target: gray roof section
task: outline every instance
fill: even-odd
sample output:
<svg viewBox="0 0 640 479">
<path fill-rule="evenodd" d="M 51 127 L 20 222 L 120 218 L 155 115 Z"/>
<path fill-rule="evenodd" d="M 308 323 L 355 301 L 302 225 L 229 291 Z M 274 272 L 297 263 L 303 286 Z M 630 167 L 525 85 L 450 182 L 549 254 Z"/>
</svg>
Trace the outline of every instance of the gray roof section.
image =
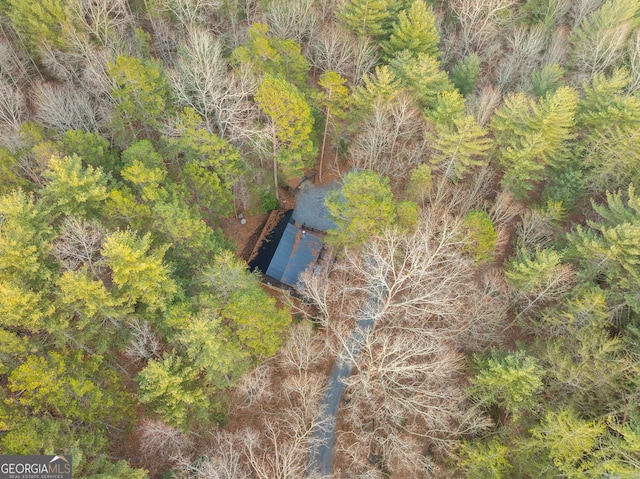
<svg viewBox="0 0 640 479">
<path fill-rule="evenodd" d="M 322 242 L 320 238 L 289 223 L 284 232 L 267 270 L 266 275 L 290 286 L 296 286 L 300 274 L 316 262 L 322 247 Z"/>
<path fill-rule="evenodd" d="M 300 190 L 296 199 L 296 206 L 293 214 L 293 218 L 296 222 L 321 231 L 325 231 L 336 228 L 335 224 L 329 216 L 324 200 L 327 192 L 333 189 L 338 189 L 339 185 L 335 182 L 330 183 L 319 186 L 315 186 L 307 180 L 300 186 Z"/>
</svg>

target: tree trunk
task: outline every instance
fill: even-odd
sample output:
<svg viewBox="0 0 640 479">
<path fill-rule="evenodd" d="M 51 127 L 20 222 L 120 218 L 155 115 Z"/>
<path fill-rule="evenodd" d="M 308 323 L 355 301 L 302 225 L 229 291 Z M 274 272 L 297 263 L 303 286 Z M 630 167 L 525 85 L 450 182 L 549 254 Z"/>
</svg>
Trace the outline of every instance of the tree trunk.
<svg viewBox="0 0 640 479">
<path fill-rule="evenodd" d="M 323 135 L 322 147 L 321 147 L 319 167 L 319 182 L 322 183 L 323 160 L 324 156 L 326 140 L 330 115 L 330 109 L 327 107 L 325 125 Z"/>
<path fill-rule="evenodd" d="M 277 140 L 275 127 L 275 123 L 272 122 L 272 129 L 273 127 L 272 136 L 272 144 L 273 166 L 274 183 L 275 191 L 275 195 L 278 202 L 280 201 L 279 196 L 278 186 L 277 159 Z"/>
</svg>

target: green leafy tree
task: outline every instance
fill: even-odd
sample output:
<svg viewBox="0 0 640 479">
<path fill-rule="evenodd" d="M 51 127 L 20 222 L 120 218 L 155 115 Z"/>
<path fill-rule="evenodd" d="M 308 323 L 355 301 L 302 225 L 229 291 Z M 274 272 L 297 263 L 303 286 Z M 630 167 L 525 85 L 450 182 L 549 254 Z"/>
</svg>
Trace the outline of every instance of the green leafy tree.
<svg viewBox="0 0 640 479">
<path fill-rule="evenodd" d="M 40 43 L 45 42 L 57 48 L 64 48 L 66 42 L 63 33 L 67 29 L 71 27 L 71 8 L 65 0 L 44 0 L 36 2 L 25 0 L 6 0 L 6 11 L 14 28 L 24 43 L 33 51 Z"/>
<path fill-rule="evenodd" d="M 337 73 L 332 71 L 327 71 L 319 79 L 318 84 L 321 90 L 316 96 L 316 103 L 324 110 L 325 118 L 325 124 L 323 134 L 322 144 L 320 152 L 319 177 L 319 181 L 322 182 L 322 166 L 325 150 L 328 129 L 332 119 L 345 119 L 350 102 L 349 89 L 345 86 L 346 80 Z"/>
<path fill-rule="evenodd" d="M 440 55 L 438 47 L 440 39 L 436 26 L 436 21 L 435 16 L 431 10 L 427 8 L 427 4 L 422 0 L 414 0 L 411 4 L 409 8 L 400 12 L 397 19 L 392 28 L 389 40 L 382 44 L 382 48 L 387 58 L 392 58 L 397 54 L 403 51 L 408 51 L 412 56 L 416 56 L 421 53 L 435 57 Z"/>
<path fill-rule="evenodd" d="M 108 141 L 96 132 L 87 132 L 80 130 L 67 130 L 64 134 L 62 140 L 64 155 L 69 156 L 76 155 L 83 159 L 86 164 L 96 169 L 101 168 L 105 174 L 119 172 L 121 165 L 117 154 L 111 149 Z"/>
<path fill-rule="evenodd" d="M 512 467 L 508 459 L 510 448 L 506 445 L 502 443 L 498 439 L 494 438 L 486 443 L 480 440 L 472 442 L 463 442 L 460 453 L 461 458 L 458 463 L 458 467 L 464 471 L 466 477 L 470 479 L 501 479 L 511 477 L 510 474 Z"/>
<path fill-rule="evenodd" d="M 234 50 L 232 56 L 232 61 L 237 65 L 246 67 L 257 77 L 264 75 L 281 76 L 301 89 L 305 89 L 309 65 L 301 51 L 301 45 L 290 39 L 282 39 L 268 35 L 269 26 L 262 24 L 253 24 L 249 29 L 247 42 Z"/>
<path fill-rule="evenodd" d="M 617 303 L 623 301 L 636 312 L 640 311 L 640 197 L 636 195 L 634 186 L 630 185 L 627 191 L 626 200 L 621 192 L 607 194 L 607 205 L 598 205 L 593 202 L 593 207 L 600 216 L 600 221 L 588 221 L 588 228 L 578 227 L 576 233 L 570 236 L 579 256 L 579 259 L 586 269 L 588 275 L 592 277 L 604 276 L 610 287 L 610 297 Z"/>
<path fill-rule="evenodd" d="M 434 148 L 437 152 L 433 157 L 431 161 L 441 169 L 446 177 L 453 181 L 461 179 L 467 170 L 475 166 L 483 166 L 488 163 L 487 152 L 491 147 L 491 140 L 486 137 L 486 133 L 471 116 L 466 116 L 459 119 L 454 120 L 452 127 L 435 127 L 438 135 Z"/>
<path fill-rule="evenodd" d="M 503 407 L 506 412 L 516 417 L 535 406 L 536 396 L 541 390 L 543 385 L 542 379 L 545 372 L 533 358 L 520 351 L 504 355 L 495 352 L 487 359 L 477 359 L 479 372 L 472 380 L 472 389 L 475 396 L 489 406 L 495 404 Z"/>
<path fill-rule="evenodd" d="M 203 128 L 201 119 L 194 110 L 186 108 L 181 116 L 176 129 L 180 132 L 179 136 L 167 139 L 168 149 L 172 157 L 184 164 L 181 174 L 183 179 L 181 183 L 191 191 L 195 198 L 195 203 L 202 209 L 206 210 L 211 221 L 216 220 L 229 216 L 234 211 L 232 187 L 247 169 L 238 150 L 223 139 Z"/>
<path fill-rule="evenodd" d="M 216 256 L 212 267 L 208 268 L 202 275 L 201 282 L 212 296 L 212 300 L 226 324 L 232 324 L 234 333 L 245 350 L 255 359 L 265 358 L 275 354 L 281 343 L 283 334 L 290 324 L 291 318 L 287 310 L 277 307 L 274 298 L 266 294 L 261 287 L 259 278 L 247 272 L 245 263 L 239 260 L 229 252 L 225 252 Z"/>
<path fill-rule="evenodd" d="M 363 170 L 348 173 L 344 178 L 342 188 L 338 190 L 332 190 L 327 195 L 325 201 L 329 213 L 338 227 L 329 231 L 332 241 L 338 244 L 358 247 L 367 239 L 381 232 L 395 222 L 396 207 L 388 178 L 380 176 L 374 172 Z"/>
<path fill-rule="evenodd" d="M 501 164 L 505 171 L 503 184 L 519 197 L 524 196 L 534 187 L 535 183 L 544 180 L 548 174 L 548 166 L 558 168 L 570 157 L 569 142 L 574 136 L 573 131 L 578 100 L 578 93 L 570 87 L 562 87 L 548 95 L 537 103 L 526 97 L 523 93 L 513 94 L 506 97 L 504 105 L 495 113 L 491 123 Z"/>
<path fill-rule="evenodd" d="M 387 0 L 350 0 L 343 4 L 342 8 L 338 11 L 337 16 L 347 29 L 356 33 L 361 36 L 383 37 L 388 33 L 389 23 L 392 13 L 390 2 Z"/>
<path fill-rule="evenodd" d="M 34 196 L 25 194 L 22 190 L 16 190 L 11 193 L 0 198 L 0 272 L 3 280 L 14 279 L 40 288 L 51 277 L 52 273 L 47 260 L 51 241 L 54 235 L 53 229 L 49 225 L 49 217 L 40 204 L 36 204 Z"/>
<path fill-rule="evenodd" d="M 561 82 L 564 76 L 565 72 L 564 68 L 557 64 L 551 64 L 545 66 L 543 69 L 533 72 L 532 77 L 532 93 L 539 98 L 545 97 L 549 93 L 553 93 L 561 86 Z"/>
<path fill-rule="evenodd" d="M 282 78 L 266 75 L 260 84 L 255 99 L 262 111 L 270 117 L 271 125 L 274 184 L 278 200 L 278 167 L 282 168 L 285 178 L 289 179 L 299 177 L 315 155 L 315 149 L 311 137 L 314 122 L 310 107 L 303 96 L 296 87 Z"/>
<path fill-rule="evenodd" d="M 631 78 L 626 70 L 618 69 L 608 76 L 601 74 L 594 75 L 589 84 L 585 84 L 585 93 L 579 104 L 577 119 L 578 125 L 581 129 L 583 157 L 583 163 L 587 170 L 586 180 L 591 190 L 597 192 L 612 191 L 626 186 L 632 182 L 636 184 L 640 183 L 640 173 L 637 167 L 640 161 L 640 149 L 638 145 L 638 131 L 640 127 L 640 99 L 626 91 Z"/>
<path fill-rule="evenodd" d="M 108 195 L 106 185 L 107 181 L 101 169 L 95 170 L 92 166 L 83 167 L 81 158 L 76 155 L 62 158 L 51 157 L 48 169 L 44 174 L 47 183 L 42 192 L 43 200 L 49 203 L 57 211 L 69 215 L 75 215 L 85 217 L 90 217 L 99 214 Z"/>
<path fill-rule="evenodd" d="M 142 140 L 134 143 L 122 153 L 122 159 L 124 166 L 121 172 L 122 178 L 131 184 L 144 202 L 151 203 L 165 199 L 168 193 L 164 187 L 165 182 L 168 172 L 161 156 L 155 149 L 149 140 Z"/>
<path fill-rule="evenodd" d="M 407 194 L 413 199 L 424 206 L 425 200 L 433 185 L 433 177 L 431 168 L 425 164 L 420 164 L 411 172 L 411 176 L 407 186 Z"/>
<path fill-rule="evenodd" d="M 480 58 L 477 54 L 472 53 L 459 61 L 453 68 L 451 74 L 451 81 L 461 94 L 465 96 L 472 93 L 476 82 L 480 73 Z"/>
<path fill-rule="evenodd" d="M 149 233 L 139 239 L 132 231 L 118 231 L 111 233 L 105 240 L 102 248 L 102 252 L 106 265 L 111 269 L 111 278 L 115 286 L 118 299 L 122 298 L 125 305 L 133 308 L 140 303 L 144 304 L 149 311 L 165 310 L 177 290 L 176 285 L 170 277 L 168 267 L 161 261 L 167 248 L 162 248 L 151 250 L 151 238 Z"/>
<path fill-rule="evenodd" d="M 537 446 L 548 451 L 549 457 L 558 470 L 568 478 L 589 478 L 589 473 L 597 464 L 597 458 L 593 455 L 605 432 L 606 424 L 602 421 L 588 421 L 582 419 L 569 409 L 564 409 L 556 413 L 551 411 L 547 412 L 544 421 L 531 431 L 534 438 L 538 439 Z"/>
<path fill-rule="evenodd" d="M 377 66 L 374 73 L 369 75 L 364 76 L 362 84 L 353 93 L 352 103 L 356 111 L 361 115 L 371 111 L 376 104 L 383 104 L 390 103 L 397 95 L 401 88 L 400 82 L 393 70 L 386 65 L 381 66 Z"/>
<path fill-rule="evenodd" d="M 139 396 L 141 402 L 148 405 L 168 423 L 176 427 L 187 428 L 190 420 L 198 419 L 202 420 L 207 416 L 208 399 L 199 374 L 197 370 L 175 354 L 165 356 L 162 360 L 150 360 L 145 368 L 138 374 Z"/>
<path fill-rule="evenodd" d="M 95 353 L 102 354 L 111 346 L 116 345 L 117 332 L 114 327 L 120 325 L 123 314 L 119 309 L 120 303 L 110 293 L 101 281 L 94 279 L 87 269 L 83 268 L 77 271 L 67 271 L 58 278 L 57 285 L 59 289 L 56 315 L 53 321 L 49 321 L 47 325 L 49 331 L 53 332 L 65 342 L 70 341 L 75 345 L 90 346 Z"/>
<path fill-rule="evenodd" d="M 433 56 L 423 53 L 412 55 L 407 50 L 397 53 L 397 55 L 388 63 L 404 87 L 411 91 L 425 108 L 434 108 L 436 104 L 436 99 L 439 93 L 452 90 L 453 86 L 449 80 L 447 73 L 440 68 L 440 62 Z"/>
<path fill-rule="evenodd" d="M 497 239 L 497 233 L 489 216 L 486 212 L 480 211 L 472 211 L 466 215 L 464 220 L 466 249 L 469 252 L 476 262 L 483 262 L 489 260 L 495 251 Z"/>
<path fill-rule="evenodd" d="M 123 128 L 128 130 L 129 134 L 134 138 L 138 138 L 140 130 L 145 130 L 148 135 L 157 125 L 164 115 L 168 105 L 169 86 L 166 78 L 158 65 L 151 60 L 146 60 L 125 56 L 119 56 L 115 61 L 107 65 L 107 73 L 115 85 L 111 95 L 118 103 L 118 110 L 125 125 L 112 124 L 116 132 L 124 134 Z M 130 140 L 126 136 L 124 140 Z"/>
</svg>

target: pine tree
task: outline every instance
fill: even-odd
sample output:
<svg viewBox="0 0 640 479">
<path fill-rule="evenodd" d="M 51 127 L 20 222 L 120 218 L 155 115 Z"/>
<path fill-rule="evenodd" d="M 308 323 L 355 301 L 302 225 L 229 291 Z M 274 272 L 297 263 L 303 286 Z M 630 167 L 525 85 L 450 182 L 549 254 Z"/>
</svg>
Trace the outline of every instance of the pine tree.
<svg viewBox="0 0 640 479">
<path fill-rule="evenodd" d="M 453 68 L 451 74 L 451 81 L 461 94 L 465 96 L 473 93 L 474 86 L 478 78 L 480 71 L 480 58 L 477 54 L 472 53 L 459 61 Z"/>
<path fill-rule="evenodd" d="M 595 277 L 603 273 L 609 284 L 611 296 L 617 302 L 623 301 L 636 312 L 640 312 L 640 197 L 636 195 L 634 185 L 629 185 L 626 202 L 621 191 L 613 194 L 607 192 L 607 206 L 593 203 L 593 207 L 600 216 L 600 221 L 588 221 L 589 230 L 578 226 L 576 233 L 570 236 L 579 255 L 580 261 L 586 266 L 589 273 Z"/>
<path fill-rule="evenodd" d="M 50 159 L 48 170 L 43 173 L 48 183 L 42 192 L 43 200 L 51 205 L 55 211 L 70 215 L 75 215 L 85 217 L 90 217 L 99 213 L 107 196 L 106 179 L 101 169 L 96 170 L 90 166 L 84 168 L 80 157 L 73 155 L 69 157 L 59 158 L 54 156 Z"/>
<path fill-rule="evenodd" d="M 434 148 L 438 152 L 433 156 L 431 161 L 441 169 L 446 177 L 453 181 L 461 179 L 466 171 L 474 166 L 482 166 L 488 163 L 486 156 L 487 152 L 491 147 L 491 140 L 486 137 L 486 133 L 470 115 L 454 121 L 451 128 L 436 128 L 438 135 Z"/>
<path fill-rule="evenodd" d="M 510 354 L 502 355 L 494 352 L 491 357 L 483 360 L 478 360 L 479 373 L 472 380 L 472 388 L 474 395 L 488 406 L 496 404 L 504 408 L 506 412 L 516 416 L 534 406 L 537 393 L 541 391 L 543 384 L 542 380 L 544 371 L 533 358 L 519 351 Z"/>
<path fill-rule="evenodd" d="M 396 55 L 389 63 L 395 74 L 404 86 L 412 92 L 425 108 L 434 108 L 436 104 L 436 99 L 439 93 L 453 90 L 453 86 L 449 80 L 447 73 L 440 68 L 440 62 L 433 56 L 423 53 L 411 55 L 406 49 Z"/>
<path fill-rule="evenodd" d="M 327 195 L 325 200 L 329 213 L 338 227 L 334 230 L 329 231 L 333 241 L 338 244 L 353 246 L 359 246 L 368 238 L 382 231 L 395 222 L 395 205 L 388 178 L 380 176 L 373 172 L 364 170 L 349 173 L 345 176 L 341 190 L 332 190 Z"/>
<path fill-rule="evenodd" d="M 428 8 L 424 0 L 414 0 L 409 8 L 400 12 L 398 16 L 398 20 L 394 23 L 389 40 L 382 44 L 383 51 L 388 59 L 392 58 L 396 55 L 403 51 L 409 52 L 413 56 L 423 53 L 437 58 L 440 54 L 438 47 L 440 39 L 436 26 L 435 14 Z"/>
<path fill-rule="evenodd" d="M 278 196 L 278 167 L 282 169 L 286 180 L 302 176 L 304 169 L 309 166 L 315 154 L 315 149 L 311 137 L 314 122 L 310 107 L 303 96 L 296 87 L 282 78 L 269 75 L 265 75 L 255 95 L 255 99 L 262 111 L 271 118 L 271 126 L 274 184 L 277 198 Z"/>
<path fill-rule="evenodd" d="M 319 177 L 319 181 L 322 182 L 322 166 L 324 155 L 328 129 L 332 116 L 338 119 L 345 119 L 350 100 L 349 93 L 349 89 L 345 86 L 346 80 L 337 73 L 332 71 L 327 71 L 319 79 L 318 84 L 322 89 L 320 93 L 316 95 L 316 101 L 320 107 L 324 109 L 325 117 L 325 127 L 324 127 L 322 144 L 320 152 Z"/>
<path fill-rule="evenodd" d="M 372 110 L 375 104 L 385 104 L 389 103 L 396 97 L 400 90 L 400 82 L 393 70 L 386 65 L 376 67 L 374 74 L 367 75 L 363 79 L 363 84 L 358 87 L 354 92 L 352 102 L 355 109 L 359 114 L 363 114 Z"/>
<path fill-rule="evenodd" d="M 388 22 L 392 13 L 390 7 L 389 0 L 349 0 L 337 13 L 338 19 L 345 25 L 347 29 L 356 33 L 361 36 L 381 37 L 387 34 Z"/>
</svg>

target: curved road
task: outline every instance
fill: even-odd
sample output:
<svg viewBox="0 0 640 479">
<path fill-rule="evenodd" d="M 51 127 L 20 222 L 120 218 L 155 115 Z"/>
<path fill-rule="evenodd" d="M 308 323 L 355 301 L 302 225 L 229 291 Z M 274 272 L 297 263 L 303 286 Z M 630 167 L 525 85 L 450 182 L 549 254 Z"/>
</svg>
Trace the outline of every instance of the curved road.
<svg viewBox="0 0 640 479">
<path fill-rule="evenodd" d="M 354 365 L 354 361 L 360 353 L 369 334 L 373 328 L 376 318 L 380 311 L 380 305 L 386 290 L 385 285 L 380 285 L 372 290 L 357 321 L 357 325 L 343 350 L 338 357 L 328 381 L 326 389 L 319 406 L 321 417 L 318 423 L 322 425 L 318 427 L 312 432 L 312 440 L 309 458 L 308 477 L 325 477 L 330 475 L 332 471 L 334 452 L 336 420 L 340 402 L 346 387 L 345 381 L 349 376 Z"/>
</svg>

